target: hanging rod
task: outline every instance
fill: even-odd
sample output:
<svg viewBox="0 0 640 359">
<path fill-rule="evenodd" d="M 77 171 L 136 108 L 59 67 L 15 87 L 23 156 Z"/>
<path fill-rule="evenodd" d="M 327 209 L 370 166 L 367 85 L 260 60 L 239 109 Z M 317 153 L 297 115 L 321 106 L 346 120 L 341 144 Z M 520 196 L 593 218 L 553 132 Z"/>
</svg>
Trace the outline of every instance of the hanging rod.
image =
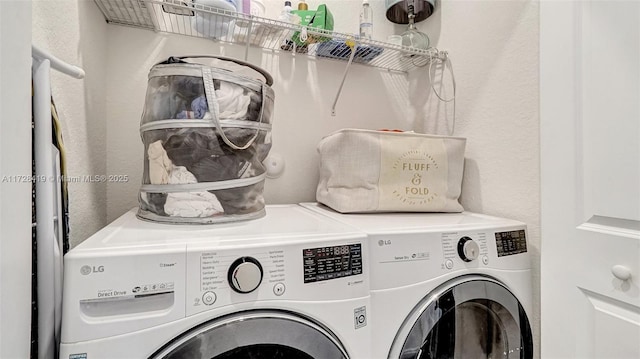
<svg viewBox="0 0 640 359">
<path fill-rule="evenodd" d="M 84 70 L 76 66 L 67 63 L 52 55 L 46 51 L 39 48 L 32 44 L 32 57 L 37 59 L 42 60 L 46 59 L 50 61 L 51 68 L 55 69 L 61 72 L 77 79 L 81 79 L 84 78 L 85 74 Z"/>
</svg>

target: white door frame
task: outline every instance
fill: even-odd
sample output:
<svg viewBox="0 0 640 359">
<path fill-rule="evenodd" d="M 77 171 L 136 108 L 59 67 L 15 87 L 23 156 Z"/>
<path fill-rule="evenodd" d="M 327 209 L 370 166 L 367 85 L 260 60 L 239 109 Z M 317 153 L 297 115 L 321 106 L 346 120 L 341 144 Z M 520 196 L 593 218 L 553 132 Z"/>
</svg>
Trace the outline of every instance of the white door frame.
<svg viewBox="0 0 640 359">
<path fill-rule="evenodd" d="M 31 175 L 31 88 L 30 84 L 31 72 L 31 1 L 0 1 L 0 358 L 29 358 L 31 329 L 31 252 L 32 248 L 31 223 L 31 183 L 28 179 Z"/>
</svg>

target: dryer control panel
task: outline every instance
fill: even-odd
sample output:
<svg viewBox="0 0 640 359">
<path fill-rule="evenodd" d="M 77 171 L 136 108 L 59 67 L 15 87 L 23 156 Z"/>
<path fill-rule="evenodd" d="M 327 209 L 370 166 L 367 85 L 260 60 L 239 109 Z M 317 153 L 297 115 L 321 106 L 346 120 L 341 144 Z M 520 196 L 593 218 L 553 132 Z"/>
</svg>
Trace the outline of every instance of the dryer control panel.
<svg viewBox="0 0 640 359">
<path fill-rule="evenodd" d="M 441 239 L 443 254 L 446 264 L 446 260 L 460 259 L 465 262 L 471 262 L 478 258 L 483 258 L 488 254 L 487 233 L 482 231 L 468 233 L 450 232 L 442 233 Z"/>
<path fill-rule="evenodd" d="M 497 253 L 498 257 L 507 256 L 527 252 L 526 234 L 524 230 L 513 230 L 515 231 L 495 232 L 495 238 L 497 249 Z"/>
<path fill-rule="evenodd" d="M 470 228 L 455 229 L 447 231 L 435 231 L 371 234 L 371 290 L 394 288 L 422 282 L 461 271 L 476 270 L 480 272 L 487 270 L 522 270 L 531 269 L 526 246 L 526 226 L 510 223 L 500 227 L 470 229 Z"/>
</svg>

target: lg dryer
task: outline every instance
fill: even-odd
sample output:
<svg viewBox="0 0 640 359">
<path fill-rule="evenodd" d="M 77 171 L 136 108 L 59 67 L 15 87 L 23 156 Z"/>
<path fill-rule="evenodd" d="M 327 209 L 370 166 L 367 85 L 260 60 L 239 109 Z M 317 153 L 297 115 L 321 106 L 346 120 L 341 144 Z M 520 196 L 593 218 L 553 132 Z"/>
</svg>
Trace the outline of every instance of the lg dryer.
<svg viewBox="0 0 640 359">
<path fill-rule="evenodd" d="M 341 214 L 319 204 L 302 204 L 309 209 L 353 226 L 369 235 L 371 293 L 372 357 L 395 359 L 455 358 L 459 359 L 514 358 L 529 359 L 533 357 L 533 344 L 530 320 L 532 313 L 531 269 L 526 226 L 521 222 L 471 213 L 395 213 L 373 214 Z"/>
</svg>

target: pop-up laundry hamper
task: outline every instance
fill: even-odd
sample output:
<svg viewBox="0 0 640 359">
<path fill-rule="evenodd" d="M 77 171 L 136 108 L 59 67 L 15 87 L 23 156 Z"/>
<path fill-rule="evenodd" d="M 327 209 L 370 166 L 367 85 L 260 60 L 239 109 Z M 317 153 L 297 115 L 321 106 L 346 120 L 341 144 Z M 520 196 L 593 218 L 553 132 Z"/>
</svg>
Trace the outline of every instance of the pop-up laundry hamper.
<svg viewBox="0 0 640 359">
<path fill-rule="evenodd" d="M 174 223 L 213 223 L 237 221 L 258 218 L 265 215 L 263 193 L 265 169 L 262 163 L 271 148 L 271 118 L 274 104 L 273 79 L 266 71 L 248 63 L 234 59 L 214 56 L 170 57 L 169 59 L 152 67 L 149 74 L 146 101 L 140 128 L 144 149 L 144 171 L 139 197 L 138 218 L 159 222 Z M 215 58 L 216 66 L 184 61 L 187 58 Z M 247 76 L 247 71 L 259 76 Z"/>
</svg>

